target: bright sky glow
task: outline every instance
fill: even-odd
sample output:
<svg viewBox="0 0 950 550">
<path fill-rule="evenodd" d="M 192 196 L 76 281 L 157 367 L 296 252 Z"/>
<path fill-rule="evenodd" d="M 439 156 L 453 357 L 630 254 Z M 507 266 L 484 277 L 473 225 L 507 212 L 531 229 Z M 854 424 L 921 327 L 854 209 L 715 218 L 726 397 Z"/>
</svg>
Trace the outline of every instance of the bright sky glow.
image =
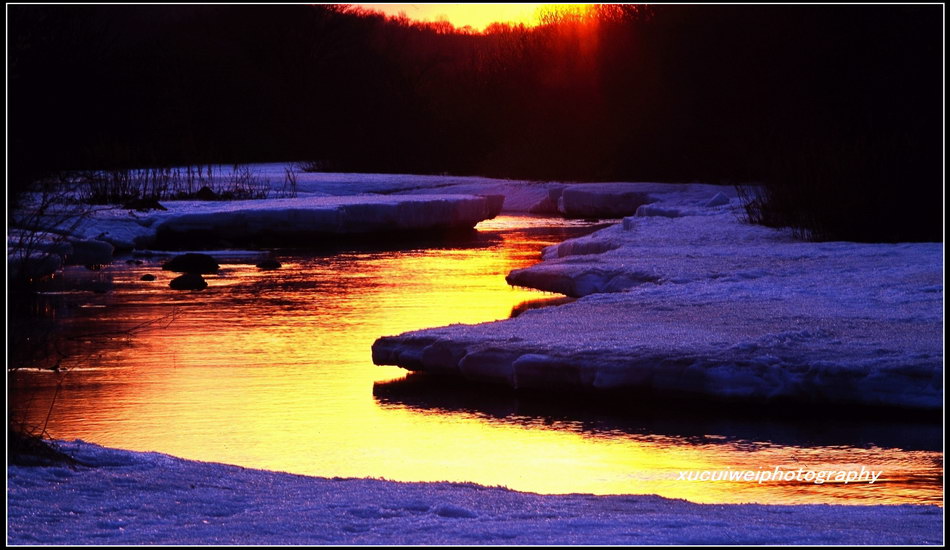
<svg viewBox="0 0 950 550">
<path fill-rule="evenodd" d="M 578 6 L 582 4 L 561 4 L 518 3 L 514 4 L 353 4 L 361 7 L 394 16 L 403 13 L 412 20 L 432 22 L 446 20 L 458 28 L 469 26 L 478 31 L 482 31 L 492 23 L 500 22 L 533 26 L 539 24 L 539 13 L 549 6 Z"/>
</svg>

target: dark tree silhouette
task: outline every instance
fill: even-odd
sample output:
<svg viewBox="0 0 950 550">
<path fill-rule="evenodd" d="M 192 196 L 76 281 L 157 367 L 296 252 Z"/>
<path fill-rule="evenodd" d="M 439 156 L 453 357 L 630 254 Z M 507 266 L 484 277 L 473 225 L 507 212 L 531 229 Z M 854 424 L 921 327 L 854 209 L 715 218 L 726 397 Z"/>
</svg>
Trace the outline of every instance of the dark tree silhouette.
<svg viewBox="0 0 950 550">
<path fill-rule="evenodd" d="M 569 180 L 620 179 L 767 183 L 767 194 L 754 204 L 753 217 L 765 223 L 798 227 L 816 237 L 864 240 L 942 240 L 942 6 L 677 6 L 600 6 L 584 12 L 551 13 L 539 28 L 498 24 L 479 34 L 443 23 L 418 23 L 338 6 L 43 6 L 9 5 L 9 181 L 14 195 L 39 177 L 59 170 L 310 159 L 335 170 L 466 174 Z"/>
</svg>

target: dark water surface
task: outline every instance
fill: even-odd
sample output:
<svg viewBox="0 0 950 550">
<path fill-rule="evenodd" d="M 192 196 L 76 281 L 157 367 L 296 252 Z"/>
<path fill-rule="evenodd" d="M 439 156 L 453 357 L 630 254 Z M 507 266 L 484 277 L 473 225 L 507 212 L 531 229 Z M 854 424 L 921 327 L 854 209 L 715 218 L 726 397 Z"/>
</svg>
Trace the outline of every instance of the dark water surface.
<svg viewBox="0 0 950 550">
<path fill-rule="evenodd" d="M 502 319 L 524 308 L 560 300 L 556 295 L 508 287 L 503 278 L 510 270 L 535 263 L 542 247 L 591 230 L 591 225 L 539 218 L 506 216 L 482 224 L 473 236 L 414 248 L 359 248 L 322 253 L 288 250 L 274 252 L 284 267 L 274 272 L 256 269 L 257 256 L 232 253 L 222 257 L 222 269 L 202 292 L 173 292 L 166 287 L 174 274 L 160 270 L 161 258 L 144 258 L 142 265 L 117 261 L 98 272 L 72 267 L 45 297 L 46 308 L 69 339 L 59 373 L 27 369 L 11 375 L 11 411 L 59 439 L 79 439 L 126 449 L 163 452 L 180 457 L 322 476 L 371 477 L 410 481 L 468 481 L 542 493 L 651 493 L 703 502 L 822 503 L 941 503 L 942 491 L 941 427 L 923 424 L 841 421 L 793 423 L 717 417 L 715 410 L 700 418 L 678 418 L 661 410 L 651 414 L 596 413 L 549 403 L 539 406 L 509 393 L 476 391 L 372 364 L 369 348 L 376 338 L 419 328 Z M 681 481 L 679 472 L 773 471 L 776 466 L 785 471 L 884 471 L 876 483 L 777 481 Z M 155 282 L 139 281 L 146 272 L 158 276 Z M 131 334 L 115 333 L 144 325 Z"/>
</svg>

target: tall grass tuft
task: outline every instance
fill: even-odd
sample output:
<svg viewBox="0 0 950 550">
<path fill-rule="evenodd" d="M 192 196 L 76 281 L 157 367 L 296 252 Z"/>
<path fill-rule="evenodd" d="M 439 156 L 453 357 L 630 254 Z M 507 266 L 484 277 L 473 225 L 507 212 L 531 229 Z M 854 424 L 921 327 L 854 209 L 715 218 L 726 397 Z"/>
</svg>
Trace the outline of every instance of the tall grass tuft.
<svg viewBox="0 0 950 550">
<path fill-rule="evenodd" d="M 134 169 L 91 170 L 60 173 L 57 181 L 65 188 L 73 189 L 82 203 L 95 205 L 126 204 L 140 200 L 193 200 L 198 198 L 198 192 L 204 188 L 210 189 L 217 200 L 242 200 L 267 199 L 273 195 L 279 198 L 297 196 L 297 179 L 300 167 L 295 165 L 285 168 L 283 182 L 277 185 L 260 177 L 247 164 L 235 164 L 224 170 L 218 170 L 214 165 L 198 165 L 180 167 L 165 167 Z"/>
</svg>

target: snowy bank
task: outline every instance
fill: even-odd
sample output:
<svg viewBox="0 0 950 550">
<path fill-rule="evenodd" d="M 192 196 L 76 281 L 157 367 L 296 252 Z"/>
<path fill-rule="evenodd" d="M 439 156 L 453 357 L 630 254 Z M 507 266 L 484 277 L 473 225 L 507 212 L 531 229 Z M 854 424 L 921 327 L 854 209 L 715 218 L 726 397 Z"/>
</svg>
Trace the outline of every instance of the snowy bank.
<svg viewBox="0 0 950 550">
<path fill-rule="evenodd" d="M 343 196 L 372 193 L 390 195 L 434 194 L 500 195 L 505 197 L 503 211 L 576 217 L 617 218 L 634 214 L 640 205 L 654 202 L 674 189 L 679 197 L 702 197 L 706 199 L 720 191 L 731 197 L 736 196 L 733 188 L 703 184 L 667 184 L 622 182 L 602 183 L 576 183 L 505 179 L 471 176 L 313 172 L 301 172 L 291 163 L 266 163 L 249 166 L 255 180 L 268 183 L 274 193 L 283 192 L 286 170 L 296 170 L 296 189 L 300 196 Z M 214 169 L 217 174 L 226 174 L 230 167 L 220 166 Z"/>
<path fill-rule="evenodd" d="M 539 495 L 462 483 L 406 483 L 367 479 L 317 478 L 184 460 L 160 454 L 115 450 L 75 441 L 61 446 L 85 465 L 74 467 L 8 467 L 8 543 L 77 545 L 186 544 L 630 544 L 940 544 L 942 540 L 942 509 L 933 506 L 737 505 L 704 505 L 652 496 Z"/>
<path fill-rule="evenodd" d="M 313 197 L 236 201 L 167 201 L 162 204 L 168 209 L 143 213 L 124 209 L 102 210 L 81 221 L 75 232 L 85 237 L 106 241 L 121 249 L 150 247 L 158 241 L 194 244 L 195 240 L 224 239 L 234 244 L 264 238 L 274 242 L 289 241 L 296 243 L 309 239 L 316 245 L 320 236 L 336 236 L 471 229 L 480 221 L 494 217 L 500 212 L 503 198 L 498 196 L 440 195 L 405 196 L 355 195 L 356 196 Z"/>
<path fill-rule="evenodd" d="M 241 244 L 264 239 L 271 243 L 302 244 L 324 236 L 391 234 L 472 228 L 480 221 L 493 218 L 502 212 L 525 212 L 573 217 L 610 218 L 635 212 L 644 202 L 655 202 L 672 193 L 677 197 L 711 196 L 723 188 L 698 184 L 660 184 L 638 183 L 570 184 L 494 180 L 486 178 L 449 178 L 433 176 L 366 175 L 362 174 L 304 174 L 299 197 L 233 201 L 162 201 L 166 209 L 140 212 L 124 208 L 97 208 L 77 221 L 69 220 L 70 239 L 108 243 L 120 250 L 154 246 L 157 242 L 191 244 L 198 241 L 224 240 L 232 244 Z"/>
<path fill-rule="evenodd" d="M 67 248 L 58 245 L 40 251 L 32 261 L 33 254 L 16 251 L 8 242 L 8 258 L 31 275 L 49 274 L 64 263 L 107 264 L 110 247 L 124 250 L 147 247 L 229 247 L 245 245 L 319 245 L 327 236 L 360 235 L 387 236 L 469 228 L 504 211 L 581 218 L 616 218 L 633 213 L 672 194 L 682 199 L 718 195 L 727 202 L 736 193 L 731 189 L 700 184 L 604 183 L 558 183 L 476 177 L 381 174 L 304 173 L 293 162 L 249 165 L 246 177 L 267 195 L 288 196 L 287 173 L 295 174 L 292 198 L 228 201 L 161 201 L 165 210 L 140 211 L 117 206 L 93 207 L 76 203 L 75 191 L 63 191 L 62 204 L 45 204 L 49 197 L 25 198 L 23 208 L 14 214 L 11 226 L 27 228 L 41 227 L 57 235 L 58 242 L 73 243 Z M 233 186 L 227 166 L 210 167 L 199 184 L 226 190 Z M 95 254 L 94 261 L 78 261 Z"/>
<path fill-rule="evenodd" d="M 530 311 L 514 319 L 489 324 L 435 328 L 379 339 L 372 348 L 375 363 L 508 385 L 515 388 L 617 390 L 659 395 L 702 396 L 752 402 L 836 403 L 940 410 L 943 397 L 942 246 L 938 243 L 892 244 L 802 243 L 785 232 L 741 223 L 732 208 L 736 200 L 704 188 L 648 185 L 641 192 L 659 201 L 639 207 L 638 214 L 594 234 L 546 248 L 543 263 L 510 273 L 509 283 L 585 298 L 567 305 Z"/>
<path fill-rule="evenodd" d="M 733 188 L 703 184 L 674 184 L 634 182 L 587 183 L 534 182 L 513 180 L 509 181 L 492 180 L 484 178 L 472 178 L 470 182 L 448 183 L 438 187 L 439 192 L 463 194 L 494 194 L 505 196 L 503 211 L 560 216 L 571 218 L 619 218 L 634 214 L 646 205 L 660 201 L 674 200 L 688 204 L 696 202 L 705 203 L 715 196 L 726 205 L 736 192 Z M 400 190 L 394 193 L 431 193 L 432 189 L 421 188 L 406 191 Z"/>
</svg>

